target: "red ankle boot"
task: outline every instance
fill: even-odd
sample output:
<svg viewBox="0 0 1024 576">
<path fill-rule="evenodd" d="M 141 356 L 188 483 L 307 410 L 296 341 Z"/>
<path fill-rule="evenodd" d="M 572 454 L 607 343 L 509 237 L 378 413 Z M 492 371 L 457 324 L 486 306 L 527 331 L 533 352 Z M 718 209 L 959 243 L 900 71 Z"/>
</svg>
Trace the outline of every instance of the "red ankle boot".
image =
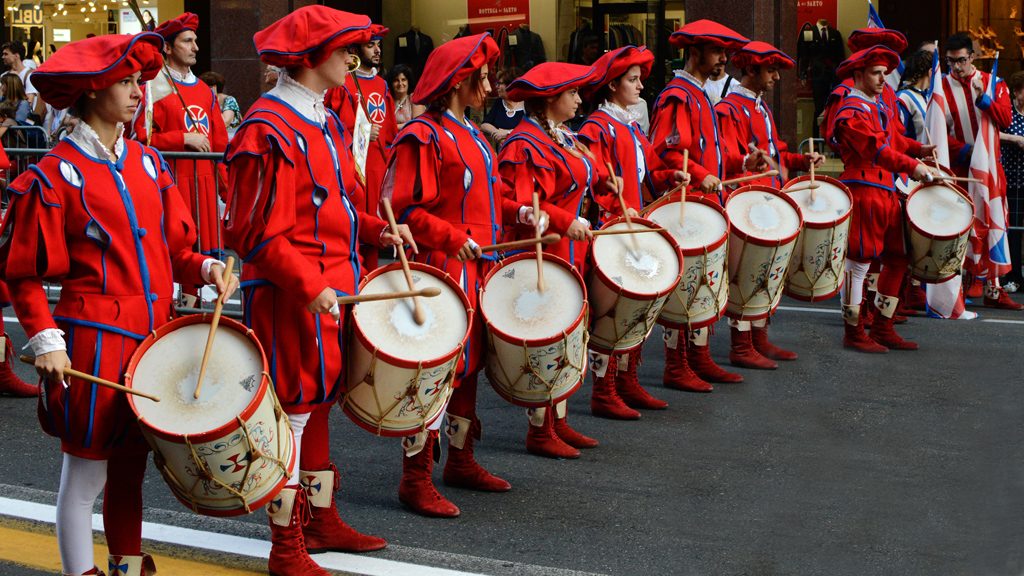
<svg viewBox="0 0 1024 576">
<path fill-rule="evenodd" d="M 468 418 L 454 415 L 447 413 L 448 423 L 449 447 L 447 459 L 443 474 L 443 479 L 446 485 L 487 492 L 505 492 L 511 490 L 511 485 L 503 479 L 492 474 L 482 467 L 474 458 L 474 442 L 481 437 L 481 424 L 473 415 Z"/>
<path fill-rule="evenodd" d="M 0 395 L 19 397 L 33 397 L 37 396 L 39 390 L 38 385 L 30 384 L 23 381 L 13 372 L 11 362 L 13 358 L 15 358 L 12 345 L 9 338 L 4 335 L 0 334 L 0 339 L 4 339 L 4 356 L 0 364 Z"/>
<path fill-rule="evenodd" d="M 549 407 L 531 410 L 528 434 L 526 438 L 526 448 L 529 453 L 550 458 L 573 459 L 580 457 L 580 451 L 565 442 L 554 431 L 553 407 Z"/>
<path fill-rule="evenodd" d="M 747 368 L 769 370 L 777 369 L 777 363 L 762 355 L 755 349 L 752 343 L 752 336 L 750 331 L 743 331 L 731 326 L 730 330 L 731 336 L 731 347 L 729 357 L 730 363 L 736 366 Z"/>
<path fill-rule="evenodd" d="M 607 366 L 603 375 L 599 376 L 595 373 L 593 377 L 593 385 L 591 403 L 592 415 L 600 417 L 621 420 L 635 420 L 641 417 L 640 413 L 626 405 L 618 393 L 616 380 L 617 370 L 616 356 L 614 353 L 608 356 Z"/>
<path fill-rule="evenodd" d="M 768 338 L 768 326 L 763 327 L 753 326 L 751 332 L 752 343 L 755 349 L 763 356 L 776 361 L 792 361 L 798 359 L 798 354 L 794 352 L 781 348 L 770 342 Z"/>
<path fill-rule="evenodd" d="M 399 488 L 399 499 L 403 504 L 416 513 L 424 516 L 450 518 L 460 516 L 460 509 L 438 492 L 433 482 L 432 475 L 436 445 L 438 441 L 439 432 L 434 430 L 421 433 L 426 439 L 420 438 L 424 443 L 421 449 L 410 456 L 403 453 L 403 471 Z"/>
<path fill-rule="evenodd" d="M 865 318 L 860 314 L 861 310 L 861 306 L 853 306 L 843 305 L 844 331 L 843 346 L 849 348 L 866 353 L 887 353 L 889 349 L 878 344 L 868 336 L 864 329 Z"/>
<path fill-rule="evenodd" d="M 987 288 L 983 302 L 984 306 L 993 308 L 1017 311 L 1024 310 L 1024 305 L 1014 301 L 1004 289 L 1000 288 L 993 289 Z"/>
<path fill-rule="evenodd" d="M 287 487 L 268 505 L 267 510 L 271 532 L 272 546 L 268 562 L 268 570 L 271 576 L 330 576 L 330 573 L 323 569 L 311 558 L 306 549 L 302 528 L 308 517 L 309 510 L 305 492 L 300 486 Z"/>
<path fill-rule="evenodd" d="M 692 370 L 687 360 L 687 345 L 683 342 L 677 342 L 675 350 L 666 344 L 665 349 L 665 366 L 663 374 L 663 384 L 668 388 L 685 391 L 704 393 L 713 392 L 713 386 L 702 379 Z"/>
<path fill-rule="evenodd" d="M 554 422 L 554 430 L 557 436 L 563 441 L 570 446 L 577 449 L 586 449 L 593 448 L 599 445 L 598 440 L 587 436 L 570 427 L 566 417 L 558 418 L 557 413 Z"/>
<path fill-rule="evenodd" d="M 302 529 L 307 551 L 311 554 L 330 551 L 349 552 L 368 552 L 383 549 L 387 544 L 384 539 L 358 532 L 341 519 L 337 510 L 335 494 L 340 486 L 340 477 L 335 466 L 331 463 L 328 469 L 319 471 L 300 471 L 300 483 L 305 492 L 310 509 L 310 521 Z"/>
<path fill-rule="evenodd" d="M 890 349 L 901 350 L 918 350 L 918 344 L 905 340 L 897 334 L 893 328 L 895 321 L 895 312 L 898 308 L 899 298 L 888 296 L 878 293 L 875 304 L 877 311 L 873 319 L 870 336 L 872 340 Z"/>
<path fill-rule="evenodd" d="M 642 354 L 642 349 L 638 348 L 629 352 L 627 358 L 628 365 L 625 370 L 620 370 L 618 365 L 616 372 L 616 391 L 628 407 L 635 409 L 661 410 L 668 408 L 668 403 L 652 396 L 639 384 L 638 371 Z M 621 356 L 618 362 L 623 362 Z"/>
<path fill-rule="evenodd" d="M 709 345 L 701 346 L 693 343 L 689 343 L 687 351 L 687 357 L 690 367 L 704 380 L 709 382 L 728 383 L 738 383 L 743 382 L 743 376 L 735 373 L 729 372 L 717 365 L 711 357 Z"/>
</svg>

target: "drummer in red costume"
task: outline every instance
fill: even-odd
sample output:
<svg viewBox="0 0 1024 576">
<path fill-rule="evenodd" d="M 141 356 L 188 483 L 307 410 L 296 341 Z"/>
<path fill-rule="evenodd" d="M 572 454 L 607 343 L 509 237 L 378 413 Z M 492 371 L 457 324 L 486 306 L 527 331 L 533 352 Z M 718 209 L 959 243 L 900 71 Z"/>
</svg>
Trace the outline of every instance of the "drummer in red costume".
<svg viewBox="0 0 1024 576">
<path fill-rule="evenodd" d="M 491 88 L 488 77 L 500 51 L 488 33 L 457 38 L 436 48 L 429 56 L 421 80 L 412 96 L 414 103 L 427 106 L 429 111 L 408 122 L 396 138 L 382 194 L 391 197 L 399 220 L 408 224 L 424 248 L 416 259 L 445 271 L 463 286 L 472 307 L 477 308 L 478 290 L 496 255 L 481 253 L 481 245 L 496 243 L 503 235 L 503 225 L 534 224 L 532 209 L 501 195 L 495 153 L 480 130 L 464 115 L 467 108 L 481 109 Z M 474 458 L 474 443 L 480 438 L 481 424 L 476 415 L 477 377 L 485 355 L 484 325 L 476 314 L 456 378 L 455 389 L 447 407 L 448 456 L 443 475 L 446 485 L 491 492 L 508 492 L 511 484 L 482 468 Z M 438 492 L 432 481 L 433 456 L 439 433 L 434 427 L 404 441 L 403 471 L 398 498 L 413 511 L 426 516 L 455 517 L 460 509 Z"/>
<path fill-rule="evenodd" d="M 141 552 L 142 488 L 148 450 L 125 394 L 63 374 L 71 367 L 118 383 L 139 341 L 173 317 L 173 280 L 194 288 L 213 281 L 220 291 L 231 293 L 238 284 L 232 277 L 225 283 L 222 263 L 194 252 L 195 228 L 168 169 L 155 149 L 121 137 L 141 101 L 139 82 L 152 78 L 161 68 L 161 36 L 147 32 L 137 36 L 111 35 L 76 41 L 60 49 L 35 71 L 32 79 L 42 98 L 57 108 L 72 108 L 80 121 L 73 132 L 10 185 L 11 199 L 0 242 L 0 267 L 36 358 L 36 369 L 43 378 L 38 413 L 44 431 L 60 438 L 63 460 L 56 516 L 57 537 L 64 574 L 102 574 L 94 565 L 91 515 L 96 496 L 105 489 L 103 513 L 111 576 L 156 574 L 152 559 Z M 60 299 L 52 313 L 42 285 L 44 279 L 62 283 Z"/>
<path fill-rule="evenodd" d="M 164 38 L 165 68 L 144 90 L 144 98 L 152 99 L 153 114 L 151 130 L 147 125 L 143 106 L 138 110 L 131 135 L 140 141 L 163 151 L 223 152 L 228 142 L 227 133 L 217 100 L 211 89 L 193 74 L 190 67 L 196 64 L 198 15 L 186 13 L 164 23 L 154 31 Z M 208 160 L 171 160 L 170 164 L 178 187 L 193 218 L 197 220 L 200 252 L 220 257 L 223 245 L 219 225 L 216 180 L 216 163 Z"/>
<path fill-rule="evenodd" d="M 544 252 L 555 255 L 567 261 L 583 275 L 589 239 L 593 238 L 590 224 L 584 213 L 598 181 L 595 171 L 596 156 L 581 143 L 564 123 L 574 117 L 580 103 L 578 88 L 590 80 L 593 67 L 562 63 L 541 63 L 510 83 L 506 89 L 510 100 L 525 103 L 526 116 L 511 133 L 503 145 L 498 158 L 498 168 L 505 194 L 519 203 L 531 203 L 535 191 L 539 196 L 541 209 L 549 215 L 552 230 L 564 236 L 559 242 L 544 247 Z M 527 450 L 532 453 L 555 458 L 578 458 L 580 449 L 597 446 L 597 441 L 571 429 L 566 420 L 566 401 L 562 400 L 551 410 L 543 407 L 529 410 L 530 425 L 526 441 Z M 524 227 L 515 236 L 532 238 L 534 231 Z"/>
<path fill-rule="evenodd" d="M 244 258 L 243 283 L 247 326 L 251 326 L 269 354 L 272 381 L 295 434 L 298 466 L 279 498 L 268 506 L 272 540 L 269 568 L 273 575 L 327 575 L 308 554 L 327 551 L 365 552 L 384 548 L 385 540 L 357 532 L 338 517 L 335 494 L 340 484 L 339 471 L 330 458 L 328 415 L 344 390 L 344 316 L 335 297 L 355 293 L 362 273 L 356 248 L 359 241 L 382 247 L 401 244 L 403 239 L 391 234 L 384 221 L 356 209 L 349 194 L 356 189 L 356 175 L 343 126 L 337 116 L 323 107 L 324 92 L 343 83 L 352 57 L 344 47 L 369 39 L 370 18 L 315 5 L 298 9 L 254 35 L 254 42 L 263 63 L 282 68 L 277 85 L 254 103 L 226 152 L 231 196 L 224 222 L 227 245 Z M 410 241 L 407 228 L 400 231 Z"/>
<path fill-rule="evenodd" d="M 719 203 L 724 203 L 721 190 L 721 181 L 727 173 L 758 170 L 766 167 L 761 151 L 755 148 L 746 156 L 723 149 L 719 131 L 718 118 L 711 102 L 704 90 L 704 83 L 719 69 L 724 68 L 728 52 L 739 49 L 751 41 L 734 31 L 711 20 L 699 20 L 685 25 L 671 35 L 670 42 L 674 48 L 685 48 L 685 69 L 678 72 L 657 98 L 654 107 L 652 125 L 652 140 L 656 142 L 662 159 L 670 166 L 682 166 L 684 150 L 689 150 L 689 164 L 687 169 L 700 192 L 714 197 Z M 711 391 L 710 382 L 736 383 L 744 381 L 742 376 L 725 370 L 715 363 L 710 354 L 709 329 L 665 330 L 666 354 L 666 386 L 701 391 Z M 679 337 L 689 349 L 684 351 Z"/>
<path fill-rule="evenodd" d="M 835 114 L 830 131 L 844 163 L 844 170 L 840 178 L 851 190 L 853 202 L 846 267 L 846 280 L 841 292 L 845 325 L 844 346 L 863 352 L 882 353 L 889 349 L 916 350 L 918 344 L 904 340 L 894 331 L 893 326 L 901 282 L 908 264 L 903 230 L 904 214 L 895 184 L 895 173 L 905 173 L 920 181 L 928 181 L 939 175 L 936 171 L 914 158 L 931 154 L 932 149 L 902 135 L 890 118 L 881 101 L 886 74 L 898 64 L 899 56 L 884 46 L 875 46 L 853 55 L 841 64 L 837 72 L 838 79 L 853 78 L 853 88 L 842 100 Z M 872 323 L 870 339 L 865 333 L 861 305 L 868 266 L 875 259 L 882 264 L 875 303 L 878 310 Z"/>
<path fill-rule="evenodd" d="M 595 199 L 601 208 L 599 217 L 603 220 L 621 216 L 622 211 L 615 194 L 619 186 L 627 210 L 631 216 L 637 216 L 645 204 L 666 190 L 687 180 L 684 173 L 663 163 L 628 107 L 640 102 L 642 82 L 650 73 L 655 57 L 644 47 L 627 46 L 607 53 L 595 62 L 593 78 L 584 88 L 585 95 L 599 105 L 581 127 L 579 136 L 599 159 L 597 169 L 602 179 L 609 177 L 605 164 L 610 162 L 615 172 L 615 180 L 606 180 Z M 636 409 L 665 409 L 667 403 L 650 395 L 639 383 L 638 372 L 642 351 L 639 347 L 630 353 L 608 356 L 595 350 L 590 351 L 594 380 L 591 404 L 592 414 L 606 418 L 632 420 L 642 416 Z"/>
<path fill-rule="evenodd" d="M 348 49 L 359 58 L 360 66 L 349 75 L 344 85 L 328 90 L 324 104 L 338 114 L 350 136 L 354 134 L 357 110 L 361 109 L 370 124 L 370 139 L 366 155 L 366 164 L 362 175 L 363 193 L 356 203 L 358 208 L 376 215 L 380 196 L 380 191 L 387 164 L 388 152 L 397 132 L 394 103 L 386 79 L 379 74 L 381 64 L 382 40 L 390 30 L 378 24 L 372 24 L 370 41 L 351 45 Z M 370 271 L 378 267 L 378 252 L 375 246 L 364 244 L 360 251 L 365 268 Z"/>
<path fill-rule="evenodd" d="M 742 74 L 740 82 L 716 105 L 723 147 L 729 155 L 745 156 L 756 148 L 764 151 L 781 172 L 779 176 L 762 178 L 748 183 L 781 188 L 788 178 L 789 171 L 809 170 L 811 162 L 821 165 L 823 157 L 817 153 L 805 155 L 789 152 L 786 141 L 780 140 L 772 112 L 763 99 L 774 87 L 780 76 L 779 71 L 793 69 L 796 61 L 768 43 L 756 41 L 747 44 L 733 56 L 732 63 Z M 773 369 L 777 367 L 775 360 L 796 360 L 797 354 L 769 343 L 767 320 L 737 321 L 730 319 L 732 341 L 730 363 L 746 368 Z M 729 177 L 736 177 L 744 174 L 732 173 Z"/>
</svg>

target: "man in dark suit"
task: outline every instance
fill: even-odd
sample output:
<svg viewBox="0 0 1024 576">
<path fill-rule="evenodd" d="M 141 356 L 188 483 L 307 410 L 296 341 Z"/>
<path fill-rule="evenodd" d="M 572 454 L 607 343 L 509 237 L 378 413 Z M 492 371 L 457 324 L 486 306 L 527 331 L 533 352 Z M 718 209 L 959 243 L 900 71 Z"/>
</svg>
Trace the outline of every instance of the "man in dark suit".
<svg viewBox="0 0 1024 576">
<path fill-rule="evenodd" d="M 799 76 L 803 84 L 810 79 L 814 102 L 814 136 L 819 137 L 819 128 L 817 120 L 824 108 L 827 99 L 835 82 L 835 70 L 845 58 L 845 47 L 841 33 L 825 19 L 819 19 L 816 24 L 805 23 L 801 30 L 798 45 Z"/>
</svg>

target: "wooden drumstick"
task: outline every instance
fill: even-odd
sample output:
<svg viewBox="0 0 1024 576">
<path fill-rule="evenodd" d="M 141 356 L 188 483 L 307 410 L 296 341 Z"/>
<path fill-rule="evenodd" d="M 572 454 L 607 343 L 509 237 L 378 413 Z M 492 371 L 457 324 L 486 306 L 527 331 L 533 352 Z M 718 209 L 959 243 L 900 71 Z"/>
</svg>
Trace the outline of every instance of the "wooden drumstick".
<svg viewBox="0 0 1024 576">
<path fill-rule="evenodd" d="M 160 398 L 154 395 L 134 389 L 70 368 L 64 368 L 63 373 L 68 375 L 118 391 L 146 398 L 156 402 L 160 402 Z M 26 355 L 20 355 L 18 359 L 27 364 L 34 365 L 35 359 Z"/>
<path fill-rule="evenodd" d="M 810 189 L 810 199 L 812 206 L 816 199 L 816 191 L 815 193 L 816 186 L 812 186 L 815 184 L 815 164 L 812 158 L 810 165 L 810 182 L 812 185 Z M 814 141 L 813 136 L 809 141 L 810 150 L 810 154 L 813 156 L 815 152 L 814 147 Z"/>
<path fill-rule="evenodd" d="M 681 229 L 684 225 L 685 221 L 686 195 L 686 190 L 684 185 L 681 191 L 679 214 L 679 224 Z M 684 149 L 683 168 L 684 175 L 688 174 L 689 149 Z"/>
<path fill-rule="evenodd" d="M 614 168 L 610 161 L 606 162 L 606 166 L 611 176 L 615 180 L 617 198 L 628 230 L 632 230 L 633 229 L 631 216 L 630 216 L 622 194 L 622 187 L 615 175 Z M 631 236 L 631 240 L 633 244 L 634 249 L 638 248 L 637 242 L 636 238 Z"/>
<path fill-rule="evenodd" d="M 537 239 L 525 239 L 520 240 L 505 242 L 480 247 L 482 252 L 497 252 L 531 247 L 537 243 Z M 546 245 L 554 243 L 560 240 L 561 236 L 555 233 L 550 233 L 540 237 L 540 243 Z"/>
<path fill-rule="evenodd" d="M 535 238 L 536 242 L 535 247 L 537 267 L 537 288 L 538 292 L 545 292 L 545 286 L 543 272 L 543 245 L 541 239 L 539 197 L 539 193 L 535 190 L 532 195 L 533 213 L 535 221 Z"/>
<path fill-rule="evenodd" d="M 821 187 L 820 181 L 805 181 L 796 184 L 792 186 L 788 186 L 783 190 L 788 193 L 805 190 L 815 190 Z"/>
<path fill-rule="evenodd" d="M 404 250 L 400 245 L 397 250 L 402 268 L 409 291 L 414 291 L 415 287 L 411 273 L 407 257 Z M 382 197 L 382 204 L 392 233 L 396 235 L 400 235 L 389 197 Z M 426 320 L 425 313 L 421 306 L 419 299 L 414 297 L 412 300 L 414 308 L 413 313 L 413 318 L 417 325 L 423 325 Z"/>
<path fill-rule="evenodd" d="M 773 177 L 779 174 L 778 170 L 771 170 L 757 174 L 750 175 L 727 180 L 721 181 L 721 187 L 730 186 L 749 181 L 756 180 L 767 177 Z"/>
<path fill-rule="evenodd" d="M 934 180 L 941 180 L 958 182 L 979 183 L 983 183 L 983 181 L 979 179 L 970 177 L 963 177 L 951 176 L 943 174 L 934 178 Z"/>
<path fill-rule="evenodd" d="M 629 234 L 635 234 L 664 231 L 665 229 L 660 227 L 656 228 L 648 228 L 623 229 L 613 229 L 597 230 L 592 232 L 592 236 L 618 235 Z"/>
<path fill-rule="evenodd" d="M 436 287 L 427 287 L 422 289 L 410 291 L 402 291 L 386 293 L 372 294 L 362 294 L 347 296 L 338 296 L 337 301 L 340 306 L 385 300 L 416 297 L 435 297 L 441 294 L 440 288 Z"/>
<path fill-rule="evenodd" d="M 204 352 L 202 357 L 199 374 L 193 396 L 197 400 L 200 395 L 202 384 L 216 332 L 222 312 L 226 293 L 218 294 L 215 306 Z M 225 270 L 223 276 L 225 282 L 233 273 L 235 261 L 234 256 L 228 256 L 225 265 Z"/>
</svg>

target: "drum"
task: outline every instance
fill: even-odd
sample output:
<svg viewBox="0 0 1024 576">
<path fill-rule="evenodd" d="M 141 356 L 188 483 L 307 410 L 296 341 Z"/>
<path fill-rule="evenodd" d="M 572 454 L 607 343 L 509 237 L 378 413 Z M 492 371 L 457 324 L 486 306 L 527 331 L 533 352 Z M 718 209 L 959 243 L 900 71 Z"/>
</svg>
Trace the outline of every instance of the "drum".
<svg viewBox="0 0 1024 576">
<path fill-rule="evenodd" d="M 727 258 L 729 225 L 723 209 L 714 201 L 700 196 L 691 196 L 686 199 L 684 222 L 680 222 L 680 208 L 678 199 L 664 202 L 652 209 L 646 217 L 668 231 L 680 247 L 683 257 L 683 270 L 681 280 L 673 294 L 666 302 L 658 319 L 659 324 L 678 329 L 683 328 L 698 329 L 712 324 L 720 318 L 727 301 Z"/>
<path fill-rule="evenodd" d="M 231 516 L 249 513 L 267 504 L 285 485 L 296 462 L 293 437 L 288 421 L 273 391 L 264 351 L 250 329 L 232 319 L 221 317 L 198 400 L 193 397 L 205 344 L 209 333 L 209 318 L 206 314 L 180 317 L 159 328 L 142 342 L 130 360 L 124 382 L 133 389 L 158 395 L 159 403 L 132 394 L 127 398 L 154 453 L 154 462 L 177 499 L 197 513 L 215 516 Z"/>
<path fill-rule="evenodd" d="M 418 299 L 427 318 L 423 325 L 416 324 L 413 315 L 413 300 L 397 299 L 361 303 L 353 307 L 351 323 L 353 334 L 347 360 L 348 389 L 341 403 L 342 409 L 357 425 L 377 435 L 399 437 L 411 435 L 424 430 L 440 417 L 452 392 L 458 363 L 472 325 L 472 310 L 462 289 L 449 275 L 428 265 L 409 262 L 415 289 L 438 287 L 442 293 L 436 297 Z M 399 262 L 372 271 L 363 281 L 360 288 L 360 294 L 375 294 L 408 290 L 408 285 Z"/>
<path fill-rule="evenodd" d="M 960 273 L 967 251 L 974 213 L 973 203 L 961 188 L 949 184 L 921 184 L 911 192 L 906 202 L 906 209 L 908 221 L 907 232 L 911 271 L 912 276 L 924 282 L 935 283 L 942 282 Z"/>
<path fill-rule="evenodd" d="M 652 328 L 666 301 L 680 281 L 682 258 L 676 243 L 667 231 L 651 233 L 596 236 L 591 245 L 593 272 L 589 287 L 591 311 L 590 347 L 604 353 L 631 351 L 641 346 Z M 602 229 L 627 229 L 624 219 L 616 219 L 607 223 Z M 649 220 L 633 218 L 632 227 L 657 227 Z"/>
<path fill-rule="evenodd" d="M 728 198 L 725 208 L 730 224 L 728 257 L 729 285 L 726 315 L 737 320 L 756 320 L 768 317 L 777 306 L 782 296 L 787 269 L 803 222 L 799 208 L 792 198 L 768 186 L 750 185 L 734 191 Z"/>
<path fill-rule="evenodd" d="M 577 270 L 561 258 L 544 254 L 543 264 L 544 292 L 537 291 L 537 261 L 535 253 L 524 252 L 504 260 L 487 274 L 481 291 L 479 308 L 486 324 L 487 340 L 486 375 L 498 394 L 513 404 L 528 407 L 549 406 L 566 398 L 578 389 L 584 376 L 587 343 L 586 322 L 588 311 L 585 286 Z"/>
<path fill-rule="evenodd" d="M 791 257 L 785 285 L 785 293 L 800 300 L 815 301 L 831 298 L 839 291 L 843 281 L 852 203 L 852 196 L 848 188 L 836 179 L 819 176 L 814 180 L 818 185 L 817 189 L 801 188 L 801 184 L 808 182 L 811 178 L 806 175 L 790 181 L 782 190 L 799 205 L 804 223 Z M 794 187 L 799 188 L 792 192 L 788 190 Z"/>
</svg>

